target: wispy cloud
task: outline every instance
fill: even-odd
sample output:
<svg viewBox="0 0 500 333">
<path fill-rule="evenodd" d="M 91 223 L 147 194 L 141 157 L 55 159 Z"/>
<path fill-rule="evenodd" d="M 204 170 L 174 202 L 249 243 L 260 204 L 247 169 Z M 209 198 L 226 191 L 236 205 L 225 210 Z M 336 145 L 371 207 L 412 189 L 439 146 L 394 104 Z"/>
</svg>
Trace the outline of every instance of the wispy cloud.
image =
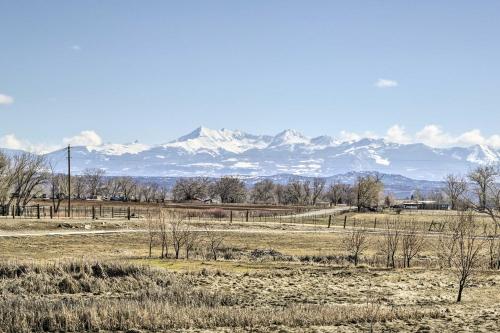
<svg viewBox="0 0 500 333">
<path fill-rule="evenodd" d="M 89 130 L 85 130 L 76 135 L 71 137 L 63 138 L 60 143 L 55 144 L 43 143 L 39 143 L 35 144 L 27 140 L 20 139 L 13 134 L 7 134 L 0 137 L 0 147 L 4 148 L 28 151 L 35 153 L 47 153 L 61 148 L 69 144 L 76 146 L 98 146 L 103 143 L 101 138 L 95 131 Z"/>
<path fill-rule="evenodd" d="M 384 139 L 390 142 L 403 144 L 422 143 L 432 147 L 443 148 L 456 146 L 461 147 L 466 147 L 474 145 L 487 145 L 496 149 L 500 149 L 500 135 L 496 134 L 489 136 L 483 135 L 479 129 L 474 129 L 454 135 L 443 130 L 439 125 L 433 124 L 426 125 L 421 129 L 412 134 L 407 132 L 404 126 L 396 124 L 388 129 L 384 135 L 377 135 L 371 132 L 357 133 L 341 131 L 339 139 L 344 140 L 358 140 L 362 138 L 373 138 Z"/>
<path fill-rule="evenodd" d="M 389 79 L 383 79 L 381 78 L 377 80 L 374 85 L 378 88 L 393 88 L 398 86 L 399 85 L 397 81 Z"/>
<path fill-rule="evenodd" d="M 13 103 L 14 102 L 14 98 L 10 96 L 4 94 L 0 94 L 0 105 L 8 105 Z"/>
<path fill-rule="evenodd" d="M 81 46 L 77 44 L 75 44 L 71 46 L 71 48 L 72 50 L 77 52 L 82 50 Z"/>
<path fill-rule="evenodd" d="M 66 138 L 62 140 L 65 145 L 69 144 L 79 146 L 98 146 L 102 144 L 102 140 L 101 138 L 95 131 L 91 130 L 86 130 L 81 132 L 77 135 L 72 137 Z"/>
</svg>

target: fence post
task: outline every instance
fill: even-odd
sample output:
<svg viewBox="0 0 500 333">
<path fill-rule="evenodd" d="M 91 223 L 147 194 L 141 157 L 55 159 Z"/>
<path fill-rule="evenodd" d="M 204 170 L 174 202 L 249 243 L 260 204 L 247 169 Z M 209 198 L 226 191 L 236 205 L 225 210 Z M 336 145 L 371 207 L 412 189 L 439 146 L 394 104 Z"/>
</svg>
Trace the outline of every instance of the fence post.
<svg viewBox="0 0 500 333">
<path fill-rule="evenodd" d="M 13 205 L 12 208 L 12 218 L 15 219 L 15 211 L 17 206 Z"/>
<path fill-rule="evenodd" d="M 328 228 L 330 228 L 332 219 L 332 215 L 329 215 L 328 222 Z"/>
<path fill-rule="evenodd" d="M 343 228 L 345 229 L 346 228 L 347 216 L 348 215 L 344 216 L 344 221 Z"/>
<path fill-rule="evenodd" d="M 40 219 L 40 206 L 41 205 L 37 204 L 37 219 Z"/>
<path fill-rule="evenodd" d="M 233 213 L 232 209 L 231 211 L 230 209 L 230 223 L 232 223 Z"/>
<path fill-rule="evenodd" d="M 102 203 L 99 207 L 99 216 L 102 217 Z"/>
<path fill-rule="evenodd" d="M 131 218 L 130 210 L 130 206 L 128 206 L 127 209 L 127 219 L 130 220 Z"/>
<path fill-rule="evenodd" d="M 96 216 L 95 212 L 96 214 L 95 210 L 95 206 L 92 206 L 92 217 L 93 221 L 96 217 L 95 214 Z"/>
<path fill-rule="evenodd" d="M 111 217 L 114 218 L 114 207 L 111 207 Z"/>
<path fill-rule="evenodd" d="M 374 221 L 374 227 L 373 227 L 375 230 L 377 223 L 377 218 L 375 218 Z"/>
<path fill-rule="evenodd" d="M 249 210 L 247 210 L 246 213 L 246 222 L 248 222 L 249 218 Z"/>
<path fill-rule="evenodd" d="M 51 205 L 49 209 L 50 213 L 50 219 L 54 218 L 53 217 L 53 208 Z"/>
</svg>

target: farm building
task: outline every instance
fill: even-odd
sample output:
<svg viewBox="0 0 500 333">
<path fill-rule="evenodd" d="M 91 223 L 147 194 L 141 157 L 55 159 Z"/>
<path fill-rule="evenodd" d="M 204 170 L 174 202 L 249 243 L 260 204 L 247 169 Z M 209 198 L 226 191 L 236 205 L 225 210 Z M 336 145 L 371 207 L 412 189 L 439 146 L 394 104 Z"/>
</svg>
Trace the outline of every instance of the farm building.
<svg viewBox="0 0 500 333">
<path fill-rule="evenodd" d="M 426 201 L 418 200 L 404 200 L 406 201 L 397 202 L 392 208 L 406 209 L 411 210 L 448 210 L 449 208 L 449 204 L 447 203 L 443 203 L 431 200 L 424 200 Z"/>
</svg>

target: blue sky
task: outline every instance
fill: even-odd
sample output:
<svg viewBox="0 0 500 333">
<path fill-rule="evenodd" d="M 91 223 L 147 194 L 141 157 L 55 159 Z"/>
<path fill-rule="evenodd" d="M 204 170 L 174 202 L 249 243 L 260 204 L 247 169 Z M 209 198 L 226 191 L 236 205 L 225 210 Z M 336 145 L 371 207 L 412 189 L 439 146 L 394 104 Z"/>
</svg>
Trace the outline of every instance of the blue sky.
<svg viewBox="0 0 500 333">
<path fill-rule="evenodd" d="M 128 142 L 137 139 L 145 143 L 162 143 L 184 134 L 199 126 L 238 129 L 258 134 L 274 134 L 286 128 L 294 128 L 310 136 L 323 134 L 336 135 L 342 131 L 382 136 L 397 123 L 396 132 L 413 140 L 434 135 L 448 144 L 469 137 L 500 144 L 498 125 L 500 100 L 500 1 L 235 1 L 0 1 L 0 145 L 7 146 L 15 140 L 33 146 L 56 145 L 77 135 L 92 140 L 94 133 L 105 142 Z"/>
</svg>

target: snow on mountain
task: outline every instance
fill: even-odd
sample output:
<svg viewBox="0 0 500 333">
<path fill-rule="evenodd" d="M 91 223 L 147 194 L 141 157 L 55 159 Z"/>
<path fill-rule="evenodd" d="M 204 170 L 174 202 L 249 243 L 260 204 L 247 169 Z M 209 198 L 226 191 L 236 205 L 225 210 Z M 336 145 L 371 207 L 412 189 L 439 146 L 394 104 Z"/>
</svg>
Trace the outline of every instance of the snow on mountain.
<svg viewBox="0 0 500 333">
<path fill-rule="evenodd" d="M 151 148 L 151 146 L 144 144 L 142 144 L 136 141 L 136 142 L 129 144 L 116 144 L 110 143 L 99 146 L 89 146 L 86 148 L 90 151 L 96 151 L 108 155 L 114 155 L 133 154 L 137 154 L 143 151 L 145 151 Z"/>
<path fill-rule="evenodd" d="M 177 148 L 181 148 L 192 154 L 200 152 L 207 152 L 213 154 L 218 154 L 223 151 L 235 153 L 241 153 L 250 149 L 261 149 L 266 147 L 269 143 L 270 137 L 264 136 L 258 136 L 250 135 L 240 131 L 234 131 L 225 129 L 215 130 L 203 127 L 199 127 L 194 131 L 189 134 L 169 143 L 162 145 L 162 147 L 167 148 L 172 147 Z"/>
<path fill-rule="evenodd" d="M 420 143 L 408 144 L 399 144 L 380 139 L 367 138 L 342 142 L 329 136 L 307 137 L 295 130 L 286 130 L 274 136 L 256 135 L 226 129 L 216 130 L 200 127 L 190 133 L 166 144 L 154 145 L 145 145 L 137 142 L 130 144 L 108 144 L 90 147 L 73 147 L 72 164 L 75 174 L 81 172 L 86 168 L 102 168 L 110 175 L 153 176 L 217 176 L 230 174 L 245 175 L 253 177 L 280 174 L 290 174 L 306 176 L 327 176 L 351 172 L 359 172 L 372 171 L 391 174 L 398 174 L 415 179 L 440 180 L 448 173 L 465 173 L 475 166 L 483 164 L 500 164 L 500 151 L 484 145 L 479 145 L 468 147 L 434 148 Z M 53 152 L 46 156 L 60 159 L 60 152 Z"/>
</svg>

